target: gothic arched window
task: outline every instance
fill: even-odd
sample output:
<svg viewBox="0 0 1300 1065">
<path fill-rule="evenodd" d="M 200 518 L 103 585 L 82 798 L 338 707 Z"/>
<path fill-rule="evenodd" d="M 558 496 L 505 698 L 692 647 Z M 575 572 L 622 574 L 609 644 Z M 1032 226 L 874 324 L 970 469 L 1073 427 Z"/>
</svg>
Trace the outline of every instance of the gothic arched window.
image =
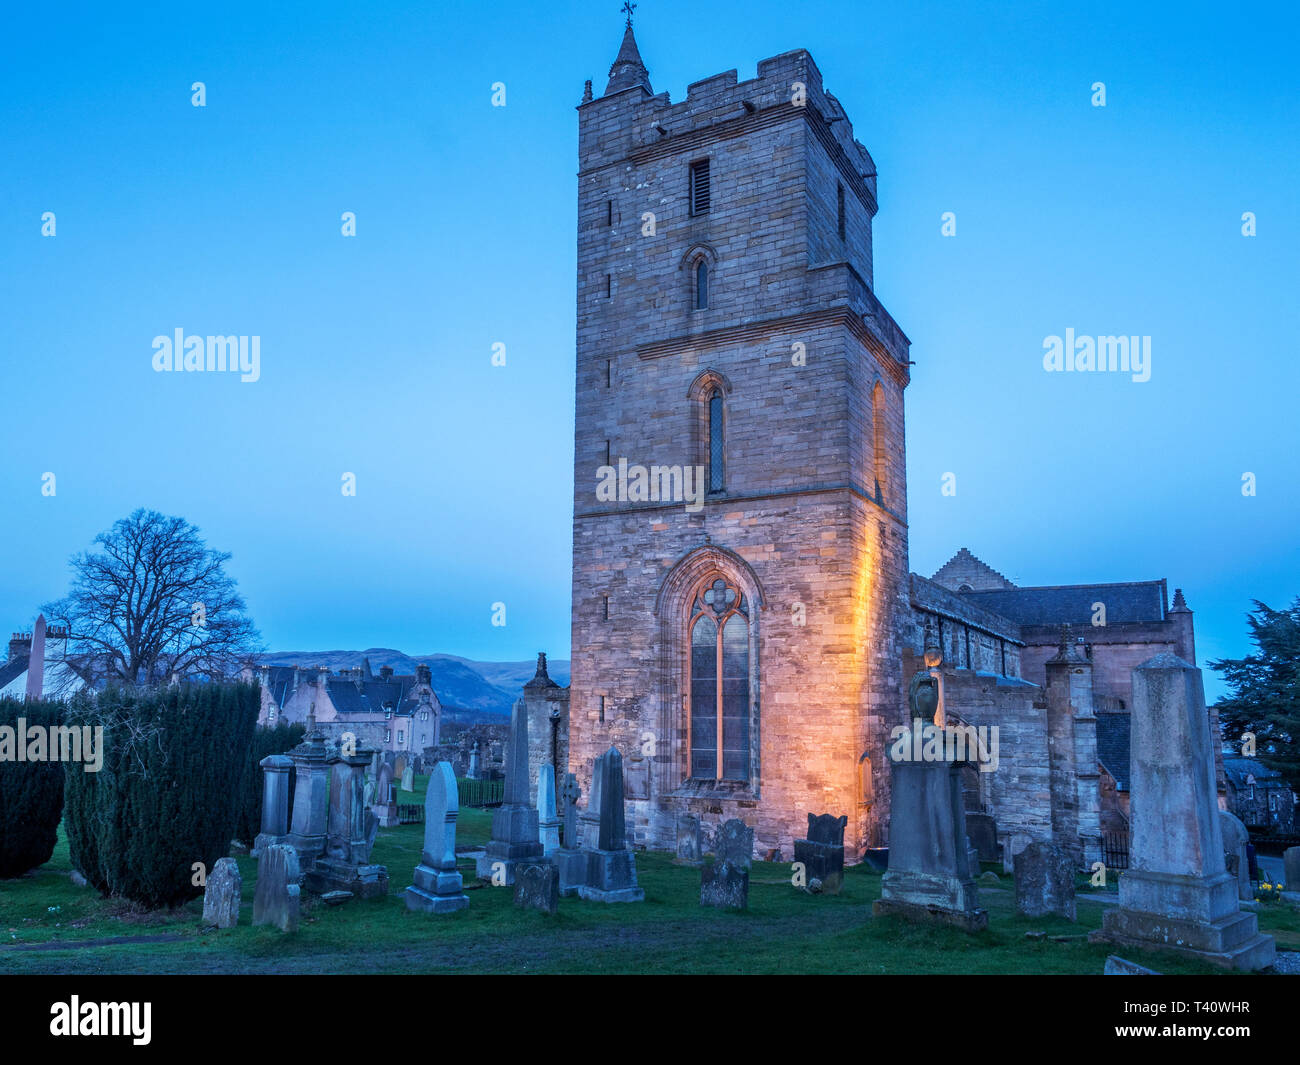
<svg viewBox="0 0 1300 1065">
<path fill-rule="evenodd" d="M 696 264 L 695 273 L 695 309 L 708 309 L 708 263 L 704 258 L 700 258 Z"/>
<path fill-rule="evenodd" d="M 708 489 L 711 493 L 723 491 L 725 466 L 724 451 L 724 416 L 722 391 L 718 388 L 714 388 L 708 398 L 708 460 L 709 466 Z"/>
<path fill-rule="evenodd" d="M 696 779 L 748 782 L 750 777 L 749 692 L 749 613 L 745 597 L 734 584 L 717 574 L 698 586 L 688 621 L 690 652 L 689 701 L 690 777 Z"/>
</svg>

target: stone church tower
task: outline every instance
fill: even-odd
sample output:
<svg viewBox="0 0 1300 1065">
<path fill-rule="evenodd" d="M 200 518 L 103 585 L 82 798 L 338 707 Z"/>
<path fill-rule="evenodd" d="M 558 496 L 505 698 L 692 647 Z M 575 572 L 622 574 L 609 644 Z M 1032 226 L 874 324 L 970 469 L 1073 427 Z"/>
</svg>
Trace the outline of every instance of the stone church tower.
<svg viewBox="0 0 1300 1065">
<path fill-rule="evenodd" d="M 625 758 L 630 833 L 641 843 L 672 849 L 678 815 L 690 812 L 710 826 L 735 816 L 754 826 L 759 854 L 805 835 L 808 813 L 848 814 L 847 853 L 883 842 L 888 823 L 887 732 L 904 718 L 899 618 L 908 612 L 904 407 L 909 342 L 873 294 L 872 220 L 877 210 L 875 165 L 806 50 L 760 61 L 756 79 L 738 83 L 734 69 L 692 84 L 680 103 L 654 92 L 629 24 L 603 96 L 585 92 L 579 118 L 577 333 L 570 766 L 588 792 L 593 759 L 614 745 Z"/>
</svg>

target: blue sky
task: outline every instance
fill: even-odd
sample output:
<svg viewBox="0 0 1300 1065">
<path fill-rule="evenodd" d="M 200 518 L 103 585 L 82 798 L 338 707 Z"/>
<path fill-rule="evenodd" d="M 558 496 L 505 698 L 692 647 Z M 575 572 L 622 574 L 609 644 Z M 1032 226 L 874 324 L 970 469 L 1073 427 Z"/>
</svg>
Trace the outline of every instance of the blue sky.
<svg viewBox="0 0 1300 1065">
<path fill-rule="evenodd" d="M 575 110 L 586 77 L 601 91 L 623 29 L 617 4 L 314 4 L 149 7 L 105 20 L 88 5 L 10 11 L 0 66 L 0 269 L 4 378 L 0 599 L 12 629 L 67 588 L 67 557 L 139 504 L 186 516 L 224 551 L 267 643 L 276 649 L 387 646 L 497 659 L 568 653 L 574 302 Z M 688 83 L 729 68 L 751 78 L 760 58 L 808 47 L 880 169 L 875 245 L 876 292 L 913 341 L 914 374 L 907 401 L 912 569 L 929 575 L 963 544 L 1020 584 L 1170 578 L 1197 613 L 1199 659 L 1245 651 L 1243 615 L 1253 597 L 1280 607 L 1300 593 L 1300 464 L 1296 444 L 1300 111 L 1294 50 L 1298 18 L 1283 5 L 998 4 L 696 3 L 642 0 L 636 32 L 655 87 L 680 100 Z M 153 372 L 151 339 L 175 330 L 261 336 L 262 380 Z M 1152 379 L 1043 373 L 1043 337 L 1065 332 L 1152 336 Z M 341 212 L 357 212 L 357 237 L 340 237 Z M 357 497 L 341 496 L 341 472 L 357 474 Z M 207 107 L 190 106 L 192 82 L 206 83 Z M 1106 83 L 1107 107 L 1090 106 L 1092 82 Z M 940 236 L 942 212 L 956 212 L 957 236 Z M 1242 212 L 1257 214 L 1258 236 L 1241 236 Z M 490 625 L 493 602 L 507 603 L 507 626 Z M 44 211 L 56 213 L 57 237 L 40 236 Z M 495 81 L 507 84 L 507 107 L 490 106 Z M 40 494 L 44 472 L 57 474 L 57 496 Z M 1257 496 L 1242 496 L 1242 473 L 1257 475 Z M 495 342 L 506 343 L 507 366 L 490 365 Z M 956 473 L 957 495 L 940 494 L 945 472 Z"/>
</svg>

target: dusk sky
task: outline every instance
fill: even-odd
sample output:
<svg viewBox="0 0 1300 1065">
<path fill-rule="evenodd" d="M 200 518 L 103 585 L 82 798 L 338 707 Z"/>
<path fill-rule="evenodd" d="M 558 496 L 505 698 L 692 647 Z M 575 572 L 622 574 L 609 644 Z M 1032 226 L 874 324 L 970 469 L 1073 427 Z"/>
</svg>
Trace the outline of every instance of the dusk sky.
<svg viewBox="0 0 1300 1065">
<path fill-rule="evenodd" d="M 575 315 L 576 110 L 586 78 L 601 92 L 624 29 L 618 3 L 346 4 L 181 5 L 117 14 L 109 28 L 72 5 L 9 8 L 0 67 L 0 276 L 5 384 L 0 496 L 0 625 L 15 631 L 68 589 L 68 557 L 139 505 L 188 518 L 222 551 L 270 650 L 390 647 L 496 660 L 568 656 Z M 875 291 L 913 343 L 906 412 L 911 569 L 928 576 L 963 545 L 1020 585 L 1168 578 L 1196 613 L 1198 661 L 1243 654 L 1251 599 L 1282 608 L 1300 594 L 1300 474 L 1296 404 L 1300 383 L 1300 102 L 1294 6 L 1238 4 L 1041 4 L 640 2 L 634 27 L 654 88 L 681 100 L 689 83 L 731 68 L 753 78 L 759 59 L 807 47 L 878 166 L 880 212 L 874 222 Z M 260 378 L 153 371 L 153 337 L 175 332 L 260 336 Z M 1044 339 L 1065 333 L 1151 337 L 1151 376 L 1044 372 Z M 507 626 L 490 624 L 495 601 L 507 604 Z M 206 107 L 191 106 L 193 82 L 206 84 Z M 955 212 L 956 236 L 941 236 L 942 213 Z M 346 211 L 356 212 L 356 237 L 339 232 Z M 506 84 L 506 107 L 492 107 L 493 83 Z M 356 474 L 356 497 L 340 493 L 344 472 Z M 1093 82 L 1105 83 L 1106 107 L 1092 106 Z M 43 213 L 55 213 L 56 236 L 42 236 Z M 1242 236 L 1244 212 L 1254 213 L 1258 235 Z M 492 366 L 493 344 L 506 345 L 506 366 Z M 943 474 L 955 473 L 956 495 L 941 494 Z"/>
</svg>

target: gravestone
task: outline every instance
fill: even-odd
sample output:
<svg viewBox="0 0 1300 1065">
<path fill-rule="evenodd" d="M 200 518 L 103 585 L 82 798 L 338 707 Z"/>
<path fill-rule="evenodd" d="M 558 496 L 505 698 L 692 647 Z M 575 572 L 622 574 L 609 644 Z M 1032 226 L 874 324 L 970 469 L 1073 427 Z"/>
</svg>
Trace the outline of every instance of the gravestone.
<svg viewBox="0 0 1300 1065">
<path fill-rule="evenodd" d="M 271 755 L 261 760 L 259 764 L 264 772 L 261 829 L 254 841 L 251 855 L 256 858 L 264 847 L 288 842 L 289 804 L 289 775 L 294 765 L 293 759 L 285 755 Z"/>
<path fill-rule="evenodd" d="M 458 816 L 458 786 L 450 763 L 442 761 L 435 764 L 429 777 L 425 801 L 424 844 L 420 863 L 414 868 L 414 884 L 404 890 L 408 910 L 432 913 L 447 913 L 465 908 L 470 902 L 463 890 L 463 877 L 457 870 L 455 854 L 456 823 Z"/>
<path fill-rule="evenodd" d="M 1292 847 L 1285 850 L 1283 854 L 1284 885 L 1289 893 L 1300 892 L 1300 847 Z"/>
<path fill-rule="evenodd" d="M 557 866 L 559 877 L 559 892 L 562 897 L 576 896 L 580 885 L 585 882 L 587 857 L 578 844 L 578 800 L 581 795 L 581 789 L 574 773 L 566 773 L 564 784 L 560 791 L 564 845 L 553 852 L 552 857 Z"/>
<path fill-rule="evenodd" d="M 815 880 L 819 882 L 821 892 L 838 895 L 843 879 L 844 853 L 843 838 L 848 816 L 835 817 L 829 814 L 808 815 L 808 834 L 806 839 L 794 841 L 794 862 L 803 864 L 806 878 L 809 885 Z"/>
<path fill-rule="evenodd" d="M 206 926 L 213 925 L 222 928 L 236 927 L 238 920 L 242 887 L 242 878 L 234 858 L 225 857 L 218 860 L 211 874 L 207 877 L 204 894 L 202 923 Z"/>
<path fill-rule="evenodd" d="M 477 859 L 476 871 L 479 878 L 506 885 L 513 885 L 516 865 L 520 862 L 534 862 L 544 858 L 540 837 L 538 811 L 530 804 L 528 721 L 526 705 L 522 699 L 513 704 L 509 738 L 505 753 L 505 784 L 504 803 L 494 812 L 491 838 L 482 856 Z M 493 881 L 494 871 L 501 875 Z"/>
<path fill-rule="evenodd" d="M 592 791 L 588 814 L 594 805 L 597 811 L 596 821 L 589 823 L 589 834 L 584 836 L 583 849 L 586 856 L 586 873 L 583 883 L 578 886 L 578 895 L 585 899 L 610 903 L 644 901 L 644 891 L 638 887 L 634 854 L 627 848 L 622 756 L 612 745 L 593 765 Z"/>
<path fill-rule="evenodd" d="M 1109 955 L 1105 961 L 1103 975 L 1161 975 L 1160 973 L 1115 955 Z"/>
<path fill-rule="evenodd" d="M 373 810 L 381 826 L 392 827 L 397 824 L 395 785 L 391 766 L 386 761 L 379 768 L 376 780 Z"/>
<path fill-rule="evenodd" d="M 560 822 L 557 810 L 555 771 L 551 764 L 544 764 L 539 768 L 538 792 L 539 838 L 543 848 L 543 855 L 551 856 L 559 847 Z"/>
<path fill-rule="evenodd" d="M 514 905 L 519 908 L 553 914 L 558 911 L 559 887 L 558 868 L 552 863 L 521 863 L 516 867 L 514 898 Z"/>
<path fill-rule="evenodd" d="M 698 867 L 703 864 L 703 846 L 701 826 L 698 816 L 690 814 L 680 814 L 677 819 L 676 828 L 676 852 L 674 864 Z"/>
<path fill-rule="evenodd" d="M 1036 917 L 1055 914 L 1076 921 L 1075 876 L 1075 860 L 1069 849 L 1052 843 L 1036 842 L 1028 845 L 1016 859 L 1014 876 L 1017 912 L 1027 916 Z"/>
<path fill-rule="evenodd" d="M 746 909 L 749 883 L 749 868 L 724 859 L 705 864 L 701 870 L 700 905 L 723 909 Z"/>
<path fill-rule="evenodd" d="M 732 818 L 721 825 L 716 834 L 713 848 L 716 860 L 720 862 L 726 861 L 749 870 L 752 863 L 754 831 L 741 820 Z"/>
<path fill-rule="evenodd" d="M 1022 833 L 1011 833 L 1004 838 L 1002 851 L 1003 867 L 1004 873 L 1014 873 L 1015 857 L 1020 853 L 1033 841 L 1031 837 Z"/>
<path fill-rule="evenodd" d="M 327 763 L 328 752 L 325 735 L 316 727 L 314 714 L 308 714 L 308 730 L 302 742 L 290 752 L 295 772 L 295 791 L 292 814 L 292 823 L 288 841 L 297 853 L 300 867 L 306 867 L 325 851 L 328 816 L 330 769 Z"/>
<path fill-rule="evenodd" d="M 874 915 L 897 914 L 912 922 L 948 924 L 972 933 L 988 928 L 988 912 L 980 907 L 971 864 L 971 852 L 965 821 L 961 777 L 962 763 L 945 759 L 913 761 L 908 757 L 915 741 L 923 740 L 923 736 L 906 736 L 888 750 L 891 780 L 889 868 L 882 878 L 882 896 L 872 904 Z M 914 728 L 933 729 L 938 726 L 921 724 L 931 706 L 939 703 L 938 683 L 934 676 L 918 671 L 910 684 L 909 699 Z"/>
<path fill-rule="evenodd" d="M 296 931 L 298 925 L 300 910 L 300 871 L 297 851 L 292 845 L 276 844 L 268 846 L 259 857 L 253 912 L 253 926 L 271 924 L 286 932 Z"/>
<path fill-rule="evenodd" d="M 967 833 L 971 844 L 974 848 L 979 861 L 995 862 L 1002 860 L 1003 855 L 997 839 L 997 827 L 995 818 L 990 814 L 967 812 L 966 817 Z"/>
<path fill-rule="evenodd" d="M 478 744 L 476 742 L 469 756 L 469 763 L 467 773 L 467 778 L 477 780 L 480 776 L 480 757 Z"/>
<path fill-rule="evenodd" d="M 401 777 L 401 790 L 408 792 L 414 791 L 414 766 L 408 763 L 402 772 Z"/>
<path fill-rule="evenodd" d="M 1239 909 L 1237 878 L 1225 871 L 1221 822 L 1217 803 L 1214 753 L 1200 670 L 1165 652 L 1132 670 L 1130 785 L 1130 867 L 1119 880 L 1119 905 L 1104 912 L 1102 929 L 1090 935 L 1090 940 L 1166 951 L 1235 970 L 1258 970 L 1272 965 L 1277 955 L 1273 938 L 1259 934 L 1256 914 Z"/>
<path fill-rule="evenodd" d="M 1247 848 L 1249 840 L 1249 833 L 1243 822 L 1230 812 L 1221 810 L 1219 814 L 1221 825 L 1226 870 L 1237 879 L 1239 900 L 1254 901 L 1254 891 L 1250 878 Z"/>
<path fill-rule="evenodd" d="M 364 774 L 373 752 L 359 747 L 351 754 L 344 754 L 341 746 L 335 748 L 326 760 L 330 775 L 325 849 L 311 864 L 303 863 L 303 886 L 313 894 L 324 895 L 330 892 L 345 891 L 364 899 L 384 897 L 388 891 L 388 875 L 385 866 L 370 864 L 369 857 L 377 822 L 371 822 L 371 812 L 364 804 Z"/>
</svg>

